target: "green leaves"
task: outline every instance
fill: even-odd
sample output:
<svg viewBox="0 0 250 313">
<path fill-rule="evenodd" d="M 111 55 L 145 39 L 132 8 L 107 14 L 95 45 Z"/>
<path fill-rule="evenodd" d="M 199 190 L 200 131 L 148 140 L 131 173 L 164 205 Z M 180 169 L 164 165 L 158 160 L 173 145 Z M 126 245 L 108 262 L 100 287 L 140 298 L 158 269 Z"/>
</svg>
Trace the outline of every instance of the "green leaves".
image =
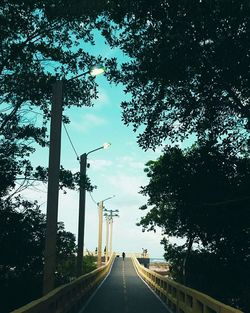
<svg viewBox="0 0 250 313">
<path fill-rule="evenodd" d="M 249 137 L 247 122 L 250 118 L 249 85 L 250 64 L 249 45 L 249 17 L 250 9 L 248 1 L 216 1 L 212 3 L 208 1 L 153 1 L 140 0 L 135 3 L 120 1 L 110 5 L 109 19 L 113 19 L 120 31 L 107 32 L 107 38 L 111 44 L 122 49 L 131 59 L 125 62 L 122 67 L 123 71 L 122 75 L 112 79 L 124 83 L 127 92 L 132 94 L 132 100 L 122 103 L 124 124 L 132 124 L 135 130 L 141 130 L 140 126 L 145 126 L 138 137 L 138 143 L 143 149 L 154 148 L 163 143 L 167 138 L 173 142 L 186 139 L 190 134 L 196 134 L 199 139 L 208 138 L 212 135 L 219 142 L 234 146 L 238 152 L 248 148 L 244 145 Z M 106 21 L 110 30 L 115 27 L 113 22 Z"/>
<path fill-rule="evenodd" d="M 0 245 L 4 252 L 0 256 L 0 290 L 3 297 L 0 306 L 1 312 L 5 312 L 10 311 L 42 296 L 42 281 L 45 237 L 46 221 L 45 215 L 41 213 L 37 202 L 31 202 L 22 200 L 20 196 L 7 201 L 0 200 Z M 75 237 L 72 233 L 65 231 L 63 223 L 58 223 L 57 249 L 58 261 L 57 276 L 58 282 L 69 282 L 70 278 L 74 277 L 75 252 L 76 250 L 75 241 Z M 73 266 L 71 266 L 70 271 L 65 271 L 64 264 L 73 259 Z M 15 299 L 10 300 L 13 291 L 16 294 Z"/>
<path fill-rule="evenodd" d="M 242 293 L 244 289 L 250 290 L 249 283 L 243 278 L 249 276 L 250 236 L 249 208 L 250 202 L 249 192 L 250 184 L 250 163 L 248 157 L 240 157 L 227 148 L 223 149 L 211 143 L 205 141 L 183 151 L 177 147 L 166 147 L 163 154 L 155 161 L 149 161 L 146 166 L 149 183 L 141 189 L 141 193 L 148 197 L 147 204 L 139 208 L 149 210 L 137 225 L 142 226 L 142 230 L 154 231 L 159 226 L 165 236 L 185 240 L 184 244 L 171 244 L 165 237 L 162 242 L 165 252 L 165 258 L 171 263 L 173 277 L 183 283 L 183 276 L 186 276 L 188 285 L 209 294 L 228 303 L 247 307 L 247 298 Z M 242 277 L 244 283 L 236 288 L 232 285 L 236 278 L 230 275 L 232 271 Z M 214 267 L 206 266 L 210 260 Z M 193 244 L 195 251 L 190 251 Z"/>
</svg>

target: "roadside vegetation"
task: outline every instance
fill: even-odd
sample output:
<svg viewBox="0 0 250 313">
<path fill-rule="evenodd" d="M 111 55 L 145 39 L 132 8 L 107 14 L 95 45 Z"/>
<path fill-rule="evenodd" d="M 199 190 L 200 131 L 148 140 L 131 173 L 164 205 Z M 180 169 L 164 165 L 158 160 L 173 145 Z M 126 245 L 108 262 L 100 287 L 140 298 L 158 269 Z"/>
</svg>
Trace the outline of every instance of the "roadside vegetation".
<svg viewBox="0 0 250 313">
<path fill-rule="evenodd" d="M 228 304 L 250 311 L 249 294 L 250 290 L 250 197 L 249 131 L 250 127 L 250 5 L 248 0 L 211 1 L 207 0 L 169 0 L 107 1 L 3 0 L 0 9 L 0 167 L 0 293 L 2 298 L 0 311 L 5 313 L 40 296 L 43 261 L 45 216 L 40 212 L 40 203 L 28 201 L 22 197 L 22 191 L 32 185 L 35 180 L 47 182 L 47 168 L 32 165 L 30 159 L 37 146 L 49 147 L 48 123 L 50 119 L 51 87 L 57 79 L 65 80 L 89 70 L 92 65 L 101 63 L 108 69 L 105 75 L 110 82 L 124 85 L 124 92 L 132 96 L 121 104 L 124 125 L 132 125 L 138 136 L 138 144 L 144 150 L 162 148 L 162 154 L 158 160 L 148 161 L 145 169 L 150 182 L 140 190 L 149 200 L 141 209 L 147 210 L 139 223 L 144 230 L 153 231 L 157 225 L 162 228 L 165 258 L 171 264 L 170 273 L 176 280 L 202 291 Z M 75 244 L 74 235 L 66 231 L 63 224 L 58 223 L 58 256 L 57 283 L 61 284 L 73 279 Z M 94 79 L 83 77 L 67 82 L 65 89 L 64 107 L 91 106 L 97 97 L 97 85 Z M 125 61 L 94 56 L 83 50 L 84 43 L 94 44 L 94 31 L 99 31 L 112 48 L 121 50 L 126 57 Z M 78 189 L 80 180 L 90 191 L 92 187 L 88 179 L 61 167 L 60 189 Z M 183 245 L 172 244 L 168 239 L 172 236 L 185 240 Z M 87 257 L 86 268 L 93 269 L 92 257 Z M 68 116 L 63 116 L 64 123 L 70 123 Z M 189 147 L 183 150 L 182 145 L 188 143 Z"/>
</svg>

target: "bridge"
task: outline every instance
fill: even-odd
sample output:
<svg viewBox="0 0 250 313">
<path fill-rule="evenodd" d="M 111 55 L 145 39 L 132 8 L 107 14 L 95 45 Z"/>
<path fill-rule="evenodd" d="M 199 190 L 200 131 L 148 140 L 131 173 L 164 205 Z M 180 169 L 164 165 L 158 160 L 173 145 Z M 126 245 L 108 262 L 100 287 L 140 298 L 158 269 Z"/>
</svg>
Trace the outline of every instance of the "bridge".
<svg viewBox="0 0 250 313">
<path fill-rule="evenodd" d="M 113 254 L 108 263 L 93 271 L 82 276 L 70 283 L 53 290 L 45 296 L 26 305 L 12 312 L 13 313 L 104 313 L 141 313 L 150 313 L 154 312 L 161 313 L 242 313 L 241 311 L 226 305 L 204 294 L 175 282 L 148 269 L 139 263 L 135 255 L 123 259 Z"/>
</svg>

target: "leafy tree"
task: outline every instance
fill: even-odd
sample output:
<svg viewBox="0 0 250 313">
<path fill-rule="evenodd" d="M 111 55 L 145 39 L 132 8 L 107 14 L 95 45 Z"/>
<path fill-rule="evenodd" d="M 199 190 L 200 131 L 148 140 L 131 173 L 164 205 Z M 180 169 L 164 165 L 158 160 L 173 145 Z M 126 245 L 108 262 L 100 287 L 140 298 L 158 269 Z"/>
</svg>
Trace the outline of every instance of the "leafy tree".
<svg viewBox="0 0 250 313">
<path fill-rule="evenodd" d="M 250 59 L 250 5 L 248 0 L 211 1 L 161 0 L 152 1 L 141 0 L 137 1 L 110 1 L 108 17 L 103 19 L 103 25 L 107 25 L 104 34 L 111 45 L 121 49 L 131 58 L 122 65 L 122 73 L 113 77 L 114 81 L 121 82 L 126 86 L 125 91 L 131 94 L 131 100 L 122 103 L 123 111 L 123 119 L 126 124 L 132 124 L 135 130 L 142 131 L 138 138 L 139 145 L 145 149 L 154 148 L 166 139 L 173 141 L 182 140 L 195 133 L 200 138 L 214 138 L 225 145 L 232 146 L 237 150 L 246 150 L 249 137 L 250 113 L 250 93 L 249 89 Z"/>
<path fill-rule="evenodd" d="M 40 167 L 34 168 L 29 159 L 38 144 L 42 147 L 50 145 L 47 134 L 47 123 L 50 118 L 50 113 L 52 86 L 55 81 L 59 79 L 64 80 L 64 98 L 63 109 L 72 106 L 92 106 L 92 100 L 97 99 L 97 85 L 95 80 L 86 75 L 72 80 L 68 79 L 86 72 L 94 65 L 101 62 L 103 58 L 93 56 L 84 50 L 87 43 L 95 44 L 93 32 L 96 28 L 96 20 L 102 8 L 92 1 L 66 1 L 43 0 L 37 2 L 26 0 L 19 1 L 11 0 L 2 0 L 0 8 L 0 159 L 0 204 L 1 226 L 0 243 L 1 251 L 5 252 L 0 258 L 0 266 L 1 294 L 7 303 L 0 302 L 5 311 L 29 301 L 41 295 L 41 278 L 43 267 L 43 258 L 45 223 L 44 215 L 39 211 L 37 203 L 31 203 L 22 199 L 19 193 L 34 180 L 47 181 L 47 169 Z M 74 235 L 64 230 L 63 224 L 58 224 L 58 284 L 68 281 L 74 276 L 73 270 L 75 258 Z M 82 183 L 88 189 L 93 188 L 87 177 L 81 177 L 61 167 L 60 182 L 60 188 L 75 188 Z M 114 60 L 103 60 L 110 68 L 115 64 Z M 68 118 L 63 115 L 63 123 L 69 123 Z M 15 294 L 16 303 L 13 302 L 13 294 Z"/>
<path fill-rule="evenodd" d="M 174 264 L 172 268 L 173 275 L 177 280 L 197 288 L 228 302 L 232 304 L 240 300 L 241 306 L 245 305 L 246 299 L 243 294 L 244 288 L 250 290 L 249 283 L 244 279 L 245 288 L 242 283 L 236 284 L 232 279 L 236 276 L 231 274 L 232 269 L 240 277 L 247 277 L 249 273 L 250 238 L 249 209 L 250 199 L 249 195 L 250 175 L 250 163 L 248 158 L 240 158 L 219 149 L 207 142 L 183 151 L 177 147 L 165 148 L 164 153 L 158 160 L 148 162 L 145 170 L 150 180 L 147 186 L 143 187 L 141 193 L 149 198 L 146 205 L 141 208 L 151 210 L 143 217 L 139 223 L 145 230 L 154 230 L 156 226 L 161 227 L 163 234 L 187 240 L 183 246 L 171 245 L 167 239 L 162 240 L 166 251 L 165 257 Z M 214 263 L 218 262 L 218 267 L 209 268 L 203 264 L 211 259 Z M 210 270 L 210 277 L 216 277 L 216 288 L 210 279 L 204 280 Z M 196 268 L 198 260 L 202 260 L 201 267 Z M 221 275 L 217 275 L 216 268 L 221 268 Z"/>
<path fill-rule="evenodd" d="M 210 251 L 206 248 L 199 247 L 191 251 L 188 264 L 187 279 L 190 286 L 223 302 L 235 307 L 240 307 L 244 312 L 248 312 L 250 307 L 249 298 L 249 285 L 248 278 L 250 273 L 249 262 L 242 258 L 243 252 L 238 251 L 231 256 L 228 248 L 221 251 L 217 250 L 216 252 Z M 170 268 L 170 275 L 177 281 L 182 281 L 182 261 L 186 253 L 186 247 L 171 243 L 165 237 L 162 241 L 165 251 L 165 257 L 171 265 Z M 246 246 L 248 245 L 248 254 L 249 252 L 249 237 Z M 225 254 L 225 250 L 227 250 L 227 254 Z"/>
<path fill-rule="evenodd" d="M 47 122 L 50 117 L 50 113 L 52 86 L 56 79 L 64 79 L 64 92 L 65 96 L 64 107 L 77 106 L 92 106 L 92 100 L 97 99 L 97 83 L 87 75 L 68 81 L 69 78 L 88 71 L 90 67 L 102 61 L 101 57 L 95 57 L 84 50 L 86 43 L 94 44 L 94 37 L 93 32 L 96 28 L 96 20 L 102 8 L 91 1 L 64 1 L 43 0 L 36 3 L 28 0 L 13 1 L 2 0 L 0 10 L 0 102 L 0 152 L 1 160 L 0 165 L 1 179 L 0 194 L 7 194 L 16 186 L 15 180 L 19 177 L 25 178 L 23 185 L 30 179 L 34 179 L 34 175 L 39 179 L 37 172 L 32 166 L 29 160 L 30 155 L 35 151 L 35 146 L 39 145 L 43 147 L 49 145 L 47 133 Z M 69 172 L 63 171 L 63 176 L 72 188 L 74 177 Z M 103 60 L 111 68 L 115 60 Z M 70 122 L 65 115 L 63 119 L 65 123 Z"/>
<path fill-rule="evenodd" d="M 88 254 L 84 256 L 83 261 L 83 274 L 90 272 L 96 269 L 97 267 L 97 257 L 91 253 L 88 253 Z"/>
<path fill-rule="evenodd" d="M 0 244 L 2 252 L 0 258 L 0 290 L 2 297 L 0 308 L 1 312 L 6 312 L 29 302 L 34 299 L 41 297 L 42 293 L 42 288 L 44 249 L 46 222 L 45 215 L 40 212 L 38 204 L 22 200 L 20 196 L 7 202 L 1 202 L 0 211 Z M 63 223 L 58 223 L 57 258 L 58 262 L 57 273 L 57 284 L 68 282 L 74 274 L 75 268 L 71 266 L 71 272 L 66 272 L 62 270 L 64 264 L 75 258 L 76 247 L 75 244 L 75 237 L 72 233 L 65 231 Z"/>
</svg>

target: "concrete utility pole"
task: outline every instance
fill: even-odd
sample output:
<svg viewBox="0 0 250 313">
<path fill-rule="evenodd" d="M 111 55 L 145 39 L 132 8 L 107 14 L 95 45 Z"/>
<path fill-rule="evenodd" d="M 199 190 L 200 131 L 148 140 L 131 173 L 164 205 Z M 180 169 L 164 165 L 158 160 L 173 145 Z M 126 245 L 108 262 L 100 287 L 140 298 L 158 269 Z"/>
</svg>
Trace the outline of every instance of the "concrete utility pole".
<svg viewBox="0 0 250 313">
<path fill-rule="evenodd" d="M 107 259 L 105 259 L 106 263 L 108 259 L 109 258 L 107 257 L 112 255 L 112 246 L 113 228 L 113 217 L 119 217 L 118 212 L 120 211 L 118 210 L 110 210 L 104 209 L 105 213 L 104 215 L 109 222 L 110 232 L 110 238 L 108 238 L 109 234 L 108 233 L 108 229 L 107 232 L 106 243 L 106 248 L 108 245 L 109 246 L 109 250 L 106 249 L 106 251 Z M 109 244 L 107 243 L 109 240 Z M 108 228 L 108 225 L 107 226 Z"/>
<path fill-rule="evenodd" d="M 44 295 L 54 289 L 56 262 L 56 249 L 57 227 L 58 208 L 59 186 L 60 161 L 61 141 L 62 108 L 63 100 L 63 81 L 57 81 L 53 86 L 52 95 L 51 124 L 50 129 L 50 138 L 49 159 L 48 182 L 47 205 L 47 217 L 46 228 L 44 264 L 43 285 L 43 293 Z"/>
<path fill-rule="evenodd" d="M 111 257 L 112 253 L 112 243 L 113 229 L 113 218 L 111 215 L 110 222 L 110 243 L 109 245 L 110 249 L 109 254 Z"/>
<path fill-rule="evenodd" d="M 99 147 L 81 155 L 80 158 L 80 184 L 79 205 L 79 209 L 78 230 L 78 238 L 77 259 L 77 267 L 76 265 L 77 271 L 77 277 L 81 276 L 83 273 L 83 265 L 84 243 L 84 237 L 85 221 L 85 217 L 86 195 L 86 177 L 87 159 L 88 155 L 99 150 L 103 149 L 107 149 L 112 145 L 109 143 L 104 143 L 103 145 Z"/>
<path fill-rule="evenodd" d="M 110 221 L 108 216 L 106 216 L 106 250 L 105 259 L 105 263 L 109 262 L 108 261 L 109 253 L 109 229 Z"/>
<path fill-rule="evenodd" d="M 50 130 L 50 142 L 49 159 L 48 182 L 47 205 L 47 213 L 45 246 L 44 261 L 43 286 L 43 295 L 54 289 L 56 262 L 56 248 L 57 226 L 58 207 L 59 185 L 60 162 L 61 142 L 62 111 L 63 103 L 63 82 L 59 80 L 53 85 L 52 94 L 51 123 Z M 67 81 L 73 80 L 81 77 L 87 74 L 89 74 L 94 77 L 105 72 L 105 68 L 100 65 L 96 65 L 89 70 L 83 73 L 69 79 Z"/>
<path fill-rule="evenodd" d="M 79 209 L 78 230 L 78 238 L 77 259 L 77 277 L 81 276 L 83 272 L 83 261 L 84 243 L 84 239 L 85 217 L 85 213 L 86 191 L 86 185 L 85 187 L 86 179 L 86 174 L 87 158 L 87 154 L 85 153 L 80 156 L 80 181 L 79 202 Z"/>
<path fill-rule="evenodd" d="M 99 221 L 98 238 L 98 251 L 97 262 L 97 266 L 98 268 L 102 266 L 102 258 L 101 260 L 102 254 L 102 234 L 103 216 L 103 201 L 100 201 L 98 205 L 99 211 L 98 209 L 99 217 Z M 107 251 L 107 248 L 106 249 Z"/>
<path fill-rule="evenodd" d="M 114 195 L 111 197 L 109 197 L 103 200 L 98 203 L 99 223 L 98 234 L 98 247 L 97 264 L 98 268 L 102 266 L 102 235 L 103 217 L 103 207 L 104 209 L 103 203 L 108 200 L 116 196 Z M 106 248 L 106 254 L 107 252 L 107 246 Z"/>
</svg>

